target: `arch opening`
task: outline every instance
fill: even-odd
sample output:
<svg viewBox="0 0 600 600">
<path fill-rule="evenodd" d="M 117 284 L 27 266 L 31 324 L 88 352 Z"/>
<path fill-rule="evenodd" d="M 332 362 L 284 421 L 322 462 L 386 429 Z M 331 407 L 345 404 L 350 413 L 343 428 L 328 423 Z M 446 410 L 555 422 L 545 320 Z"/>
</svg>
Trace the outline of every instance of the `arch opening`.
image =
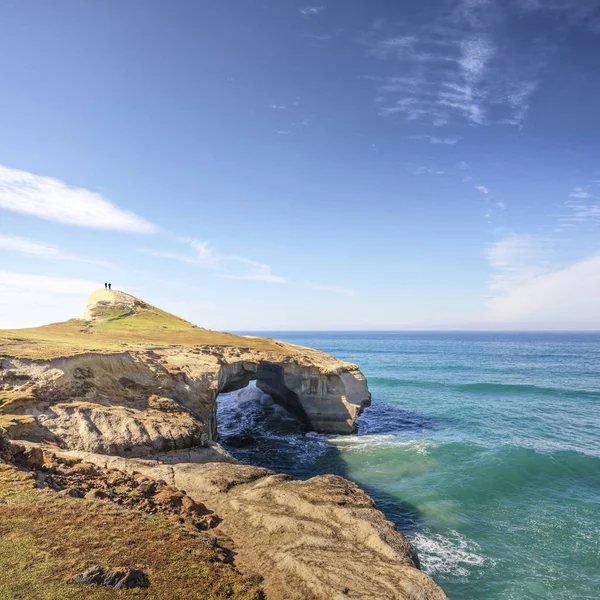
<svg viewBox="0 0 600 600">
<path fill-rule="evenodd" d="M 256 380 L 251 380 L 247 386 L 233 391 L 223 392 L 217 396 L 217 433 L 219 442 L 229 451 L 238 454 L 239 450 L 262 444 L 270 438 L 307 433 L 308 429 L 305 423 L 293 414 L 258 387 Z"/>
</svg>

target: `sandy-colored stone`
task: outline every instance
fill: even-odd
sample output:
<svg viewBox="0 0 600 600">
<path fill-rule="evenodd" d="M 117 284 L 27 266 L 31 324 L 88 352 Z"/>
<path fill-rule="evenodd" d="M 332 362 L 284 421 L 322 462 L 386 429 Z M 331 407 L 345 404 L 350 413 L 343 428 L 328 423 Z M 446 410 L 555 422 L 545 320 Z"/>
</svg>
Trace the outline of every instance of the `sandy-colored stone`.
<svg viewBox="0 0 600 600">
<path fill-rule="evenodd" d="M 264 587 L 270 600 L 343 600 L 350 598 L 365 600 L 447 600 L 447 596 L 433 581 L 416 567 L 414 550 L 409 542 L 376 507 L 372 499 L 355 484 L 341 477 L 330 475 L 315 477 L 307 481 L 296 481 L 287 476 L 275 474 L 267 469 L 245 465 L 221 463 L 193 464 L 173 464 L 166 470 L 165 465 L 147 460 L 116 459 L 84 453 L 72 453 L 78 457 L 104 467 L 110 465 L 128 473 L 140 472 L 147 476 L 164 480 L 176 489 L 184 490 L 189 497 L 216 512 L 223 519 L 215 531 L 232 539 L 235 545 L 236 565 L 244 572 L 261 574 L 264 578 Z"/>
<path fill-rule="evenodd" d="M 165 505 L 180 520 L 182 511 L 194 518 L 206 511 L 201 525 L 233 540 L 236 565 L 245 572 L 262 575 L 269 600 L 445 600 L 445 593 L 417 567 L 413 546 L 375 506 L 371 498 L 350 481 L 337 476 L 322 476 L 299 482 L 262 468 L 239 464 L 217 445 L 216 395 L 244 388 L 250 380 L 314 430 L 339 433 L 353 433 L 357 417 L 370 401 L 366 380 L 356 365 L 340 361 L 321 352 L 271 340 L 248 339 L 203 331 L 197 336 L 194 326 L 120 292 L 99 290 L 91 298 L 85 313 L 88 320 L 39 328 L 31 341 L 24 332 L 1 332 L 0 345 L 0 424 L 19 445 L 9 445 L 0 428 L 0 459 L 39 458 L 41 452 L 52 457 L 38 483 L 60 490 L 68 478 L 76 482 L 59 492 L 82 498 L 92 491 L 92 478 L 111 488 L 118 497 L 151 510 Z M 219 344 L 192 345 L 190 339 L 219 339 Z M 122 352 L 114 350 L 120 331 L 127 339 Z M 87 351 L 95 336 L 104 351 Z M 172 334 L 180 343 L 167 343 Z M 104 474 L 96 473 L 92 464 L 101 468 Z M 63 345 L 57 337 L 68 336 Z"/>
</svg>

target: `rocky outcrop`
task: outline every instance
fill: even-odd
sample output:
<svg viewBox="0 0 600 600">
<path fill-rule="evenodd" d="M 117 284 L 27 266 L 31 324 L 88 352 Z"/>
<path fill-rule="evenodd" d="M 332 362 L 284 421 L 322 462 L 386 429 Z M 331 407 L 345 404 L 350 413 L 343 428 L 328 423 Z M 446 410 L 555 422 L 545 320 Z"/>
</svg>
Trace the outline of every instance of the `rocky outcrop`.
<svg viewBox="0 0 600 600">
<path fill-rule="evenodd" d="M 322 476 L 299 482 L 262 468 L 239 464 L 218 445 L 216 415 L 217 395 L 243 388 L 251 381 L 313 430 L 352 434 L 357 417 L 370 402 L 367 382 L 356 365 L 337 360 L 321 352 L 267 339 L 242 337 L 205 331 L 123 293 L 100 290 L 93 295 L 86 310 L 86 319 L 18 332 L 0 332 L 0 460 L 32 464 L 60 449 L 61 458 L 82 459 L 105 470 L 116 469 L 125 474 L 122 481 L 139 482 L 138 473 L 150 478 L 140 502 L 153 510 L 159 503 L 156 494 L 166 489 L 190 499 L 188 505 L 207 508 L 200 522 L 233 540 L 237 566 L 247 572 L 262 575 L 269 600 L 443 600 L 447 597 L 419 568 L 412 546 L 375 506 L 371 498 L 350 481 L 336 476 Z M 94 499 L 109 489 L 109 478 L 87 467 L 68 472 L 59 467 L 43 482 L 61 487 L 69 477 L 68 494 Z M 111 495 L 129 502 L 138 497 L 126 488 Z M 3 427 L 13 439 L 21 440 L 16 451 L 1 434 Z"/>
<path fill-rule="evenodd" d="M 34 361 L 9 357 L 0 359 L 0 402 L 0 423 L 20 437 L 34 441 L 52 441 L 64 447 L 100 453 L 137 456 L 204 445 L 217 440 L 216 399 L 220 392 L 240 389 L 256 378 L 257 385 L 313 430 L 350 434 L 358 416 L 369 400 L 366 382 L 360 371 L 344 363 L 322 367 L 310 355 L 300 356 L 218 348 L 157 348 L 117 354 L 86 354 L 46 361 Z"/>
<path fill-rule="evenodd" d="M 129 345 L 120 353 L 113 342 L 105 353 L 81 351 L 81 340 L 95 339 L 107 326 L 117 339 L 120 327 L 137 335 L 138 320 L 144 325 L 152 317 L 150 334 L 171 326 L 171 321 L 177 319 L 175 337 L 183 330 L 190 342 L 194 341 L 197 328 L 123 293 L 101 290 L 92 294 L 77 340 L 79 344 L 68 347 L 68 356 L 39 360 L 18 356 L 8 342 L 0 348 L 0 403 L 0 423 L 17 436 L 36 441 L 50 440 L 65 447 L 101 453 L 142 456 L 157 452 L 181 449 L 213 442 L 217 440 L 216 401 L 218 394 L 244 388 L 251 380 L 304 423 L 308 429 L 334 433 L 354 432 L 356 419 L 371 401 L 365 378 L 357 367 L 317 351 L 271 340 L 262 346 L 242 337 L 228 336 L 226 344 L 203 345 L 189 344 L 158 345 L 151 343 Z M 232 347 L 230 337 L 241 345 Z"/>
<path fill-rule="evenodd" d="M 68 452 L 62 454 L 94 464 L 111 472 L 139 473 L 184 491 L 187 497 L 217 513 L 222 520 L 218 526 L 219 533 L 235 541 L 236 567 L 247 573 L 259 573 L 264 577 L 263 585 L 269 600 L 343 600 L 347 598 L 366 600 L 447 600 L 446 596 L 432 580 L 418 569 L 418 561 L 410 543 L 376 507 L 372 499 L 353 483 L 341 477 L 329 475 L 315 477 L 307 481 L 296 481 L 263 468 L 229 463 L 213 463 L 201 464 L 179 463 L 168 465 L 141 459 L 128 459 L 78 452 Z"/>
</svg>

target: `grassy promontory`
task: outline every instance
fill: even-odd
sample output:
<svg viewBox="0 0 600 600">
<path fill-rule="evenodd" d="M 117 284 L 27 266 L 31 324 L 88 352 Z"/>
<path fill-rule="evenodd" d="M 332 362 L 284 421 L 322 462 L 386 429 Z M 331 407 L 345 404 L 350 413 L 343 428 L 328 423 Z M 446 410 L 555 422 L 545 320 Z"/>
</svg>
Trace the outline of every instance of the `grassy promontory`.
<svg viewBox="0 0 600 600">
<path fill-rule="evenodd" d="M 91 352 L 116 353 L 147 346 L 217 346 L 272 351 L 280 351 L 281 345 L 268 338 L 248 337 L 218 332 L 198 327 L 178 317 L 121 292 L 99 290 L 92 295 L 86 313 L 87 319 L 75 319 L 33 328 L 9 330 L 0 330 L 0 354 L 21 358 L 48 360 Z"/>
</svg>

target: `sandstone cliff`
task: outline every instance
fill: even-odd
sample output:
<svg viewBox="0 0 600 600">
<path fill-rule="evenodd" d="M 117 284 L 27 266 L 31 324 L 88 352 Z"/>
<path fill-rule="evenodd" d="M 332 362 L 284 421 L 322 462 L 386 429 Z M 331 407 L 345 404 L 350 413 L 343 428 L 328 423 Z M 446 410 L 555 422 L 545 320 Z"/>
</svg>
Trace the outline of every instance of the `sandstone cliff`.
<svg viewBox="0 0 600 600">
<path fill-rule="evenodd" d="M 357 418 L 370 401 L 366 380 L 355 365 L 336 360 L 321 352 L 267 339 L 236 336 L 203 330 L 122 292 L 99 290 L 90 297 L 84 319 L 28 330 L 0 332 L 0 422 L 18 437 L 37 441 L 49 440 L 66 447 L 102 453 L 141 456 L 154 452 L 185 448 L 216 440 L 216 398 L 218 394 L 246 387 L 251 380 L 310 428 L 321 432 L 352 433 Z"/>
<path fill-rule="evenodd" d="M 190 496 L 223 516 L 222 530 L 234 540 L 240 568 L 263 575 L 269 599 L 328 599 L 348 597 L 370 599 L 443 599 L 446 595 L 417 567 L 411 545 L 375 507 L 372 500 L 351 482 L 334 476 L 317 477 L 302 483 L 263 469 L 239 464 L 217 445 L 216 399 L 219 393 L 244 388 L 251 380 L 310 428 L 322 432 L 353 433 L 357 418 L 370 401 L 366 380 L 356 365 L 339 361 L 321 352 L 263 338 L 237 336 L 204 330 L 126 294 L 102 289 L 91 295 L 84 318 L 27 330 L 0 331 L 0 426 L 15 440 L 65 452 L 101 466 L 115 466 L 125 472 L 142 472 L 186 490 Z"/>
</svg>

